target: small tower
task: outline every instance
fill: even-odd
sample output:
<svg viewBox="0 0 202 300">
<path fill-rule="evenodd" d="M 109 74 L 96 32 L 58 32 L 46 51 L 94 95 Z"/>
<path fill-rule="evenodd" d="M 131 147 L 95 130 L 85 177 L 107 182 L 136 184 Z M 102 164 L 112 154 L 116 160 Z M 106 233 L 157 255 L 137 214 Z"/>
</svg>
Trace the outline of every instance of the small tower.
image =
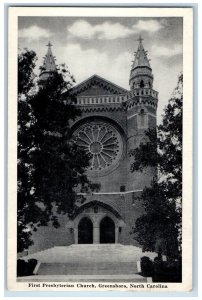
<svg viewBox="0 0 202 300">
<path fill-rule="evenodd" d="M 39 76 L 40 80 L 40 81 L 44 82 L 43 81 L 47 80 L 50 76 L 54 75 L 57 71 L 56 63 L 55 62 L 55 58 L 52 53 L 51 46 L 52 48 L 52 44 L 50 42 L 46 45 L 48 48 L 47 53 L 44 58 L 43 66 L 41 68 L 41 72 Z"/>
<path fill-rule="evenodd" d="M 142 42 L 143 40 L 140 35 L 138 40 L 139 42 L 138 48 L 136 53 L 135 51 L 135 56 L 132 67 L 130 75 L 129 83 L 130 87 L 131 90 L 141 88 L 152 88 L 153 86 L 153 76 L 152 71 L 149 60 L 147 56 L 147 51 L 145 51 Z"/>
<path fill-rule="evenodd" d="M 142 142 L 146 140 L 145 132 L 150 128 L 156 127 L 156 113 L 158 101 L 158 92 L 153 89 L 153 79 L 152 69 L 150 65 L 150 62 L 147 56 L 147 50 L 145 52 L 142 41 L 141 35 L 138 40 L 139 44 L 135 55 L 130 74 L 129 83 L 130 87 L 130 91 L 128 95 L 127 106 L 127 115 L 128 137 L 128 153 L 136 148 Z M 139 172 L 135 172 L 131 173 L 130 170 L 131 165 L 133 162 L 133 156 L 131 159 L 129 154 L 128 157 L 128 190 L 142 189 L 146 186 L 150 185 L 152 178 L 156 175 L 155 170 L 149 168 L 143 173 Z"/>
</svg>

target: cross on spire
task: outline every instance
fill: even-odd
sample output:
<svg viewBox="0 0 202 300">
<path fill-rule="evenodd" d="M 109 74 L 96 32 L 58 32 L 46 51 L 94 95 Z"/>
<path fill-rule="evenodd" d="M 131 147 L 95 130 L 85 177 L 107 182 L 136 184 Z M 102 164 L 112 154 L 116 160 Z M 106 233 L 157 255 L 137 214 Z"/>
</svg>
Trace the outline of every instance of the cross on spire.
<svg viewBox="0 0 202 300">
<path fill-rule="evenodd" d="M 51 48 L 53 46 L 50 42 L 50 40 L 46 46 L 49 48 Z"/>
<path fill-rule="evenodd" d="M 139 41 L 139 43 L 142 43 L 143 39 L 144 40 L 141 36 L 140 34 L 139 37 L 137 41 Z"/>
</svg>

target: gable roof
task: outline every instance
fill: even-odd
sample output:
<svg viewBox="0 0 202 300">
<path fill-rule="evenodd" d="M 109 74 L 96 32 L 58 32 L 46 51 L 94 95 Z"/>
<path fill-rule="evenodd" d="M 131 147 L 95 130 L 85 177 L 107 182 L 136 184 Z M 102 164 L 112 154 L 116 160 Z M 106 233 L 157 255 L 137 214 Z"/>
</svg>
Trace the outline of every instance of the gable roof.
<svg viewBox="0 0 202 300">
<path fill-rule="evenodd" d="M 124 94 L 129 91 L 125 89 L 101 77 L 95 74 L 84 81 L 75 86 L 71 89 L 71 94 L 74 95 L 80 95 L 84 94 L 87 95 L 91 95 L 93 92 L 93 88 L 97 88 L 96 94 L 97 93 L 101 94 L 99 95 L 114 94 Z"/>
</svg>

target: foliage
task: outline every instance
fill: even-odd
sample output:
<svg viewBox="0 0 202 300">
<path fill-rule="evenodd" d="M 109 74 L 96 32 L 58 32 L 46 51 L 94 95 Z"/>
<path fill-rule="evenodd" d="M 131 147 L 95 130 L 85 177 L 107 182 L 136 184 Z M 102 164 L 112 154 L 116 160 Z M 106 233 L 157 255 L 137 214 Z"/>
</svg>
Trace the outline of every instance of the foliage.
<svg viewBox="0 0 202 300">
<path fill-rule="evenodd" d="M 51 78 L 42 83 L 37 94 L 32 98 L 31 102 L 35 119 L 35 129 L 34 133 L 35 144 L 35 148 L 31 155 L 35 168 L 33 179 L 33 183 L 35 187 L 35 196 L 38 201 L 42 202 L 45 206 L 49 216 L 52 210 L 54 201 L 56 204 L 57 212 L 70 213 L 74 210 L 74 201 L 76 197 L 76 188 L 80 185 L 82 190 L 88 187 L 89 183 L 85 171 L 89 163 L 89 156 L 80 148 L 77 145 L 71 137 L 70 121 L 74 120 L 80 114 L 71 103 L 66 103 L 63 101 L 69 97 L 67 85 L 70 83 L 64 81 L 61 73 L 55 73 Z M 53 214 L 53 225 L 58 226 L 57 218 Z"/>
<path fill-rule="evenodd" d="M 30 259 L 27 261 L 21 260 L 23 259 L 18 259 L 17 262 L 17 275 L 18 277 L 34 275 L 33 272 L 36 266 L 37 262 L 37 260 L 35 259 Z"/>
<path fill-rule="evenodd" d="M 141 259 L 141 275 L 145 277 L 152 277 L 152 282 L 182 282 L 182 270 L 181 259 L 170 262 L 171 261 L 163 261 L 157 257 L 156 257 L 153 262 L 149 257 L 145 256 L 144 255 Z"/>
<path fill-rule="evenodd" d="M 18 184 L 17 207 L 17 238 L 18 242 L 17 247 L 19 253 L 32 244 L 31 238 L 31 233 L 27 226 L 28 223 L 31 224 L 35 221 L 35 215 L 41 217 L 38 213 L 34 214 L 35 211 L 39 210 L 32 193 L 32 182 L 33 166 L 30 157 L 29 152 L 34 142 L 33 138 L 31 133 L 33 125 L 33 120 L 32 111 L 29 100 L 30 98 L 29 92 L 31 91 L 34 86 L 34 77 L 33 69 L 35 66 L 36 60 L 36 56 L 35 52 L 26 50 L 18 56 L 18 147 L 17 151 L 18 159 L 17 173 L 18 177 Z"/>
<path fill-rule="evenodd" d="M 36 65 L 36 59 L 37 61 L 36 53 L 33 51 L 28 51 L 26 48 L 22 53 L 18 55 L 18 94 L 20 98 L 22 95 L 26 95 L 31 89 L 34 85 L 34 81 L 35 75 L 33 71 Z"/>
<path fill-rule="evenodd" d="M 149 257 L 145 256 L 144 256 L 142 257 L 141 258 L 141 275 L 147 277 L 152 277 L 153 273 L 153 263 Z"/>
<path fill-rule="evenodd" d="M 38 81 L 38 85 L 33 92 L 34 80 L 33 69 L 35 65 L 36 56 L 34 51 L 27 51 L 19 55 L 19 68 L 18 126 L 18 252 L 26 249 L 32 244 L 31 235 L 32 230 L 36 231 L 39 226 L 47 225 L 49 221 L 56 227 L 60 226 L 58 219 L 58 213 L 68 214 L 72 214 L 75 208 L 76 194 L 77 191 L 81 192 L 90 188 L 99 188 L 90 183 L 86 177 L 85 170 L 89 163 L 89 157 L 83 150 L 79 148 L 71 137 L 72 133 L 70 128 L 72 123 L 79 114 L 79 112 L 73 104 L 74 100 L 69 93 L 71 86 L 71 77 L 69 81 L 64 80 L 65 76 L 69 75 L 69 72 L 64 65 L 57 71 L 52 73 L 48 79 Z"/>
<path fill-rule="evenodd" d="M 181 213 L 182 191 L 182 109 L 183 95 L 182 91 L 183 79 L 182 73 L 179 77 L 177 87 L 174 92 L 173 95 L 165 109 L 162 123 L 156 128 L 149 129 L 146 133 L 147 143 L 140 143 L 139 147 L 133 150 L 130 155 L 134 157 L 134 161 L 131 167 L 131 171 L 144 171 L 145 168 L 152 167 L 156 171 L 156 175 L 151 183 L 151 186 L 144 189 L 138 200 L 143 202 L 144 214 L 136 220 L 133 230 L 135 239 L 142 245 L 144 250 L 151 251 L 157 251 L 165 254 L 172 259 L 181 254 Z"/>
<path fill-rule="evenodd" d="M 155 282 L 182 282 L 182 269 L 181 258 L 176 259 L 178 260 L 168 261 L 163 261 L 159 259 L 155 259 L 153 263 L 153 272 L 152 281 Z"/>
</svg>

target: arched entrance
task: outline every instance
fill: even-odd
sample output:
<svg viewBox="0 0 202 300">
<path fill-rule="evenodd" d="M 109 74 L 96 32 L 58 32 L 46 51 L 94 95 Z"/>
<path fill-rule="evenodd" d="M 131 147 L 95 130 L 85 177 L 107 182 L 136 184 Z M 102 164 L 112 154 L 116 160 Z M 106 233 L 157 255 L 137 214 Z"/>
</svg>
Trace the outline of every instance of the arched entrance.
<svg viewBox="0 0 202 300">
<path fill-rule="evenodd" d="M 91 220 L 89 218 L 85 217 L 81 219 L 78 226 L 78 243 L 81 244 L 92 244 L 93 242 L 93 224 Z"/>
<path fill-rule="evenodd" d="M 100 243 L 115 243 L 115 225 L 113 221 L 110 217 L 104 217 L 100 223 Z"/>
</svg>

